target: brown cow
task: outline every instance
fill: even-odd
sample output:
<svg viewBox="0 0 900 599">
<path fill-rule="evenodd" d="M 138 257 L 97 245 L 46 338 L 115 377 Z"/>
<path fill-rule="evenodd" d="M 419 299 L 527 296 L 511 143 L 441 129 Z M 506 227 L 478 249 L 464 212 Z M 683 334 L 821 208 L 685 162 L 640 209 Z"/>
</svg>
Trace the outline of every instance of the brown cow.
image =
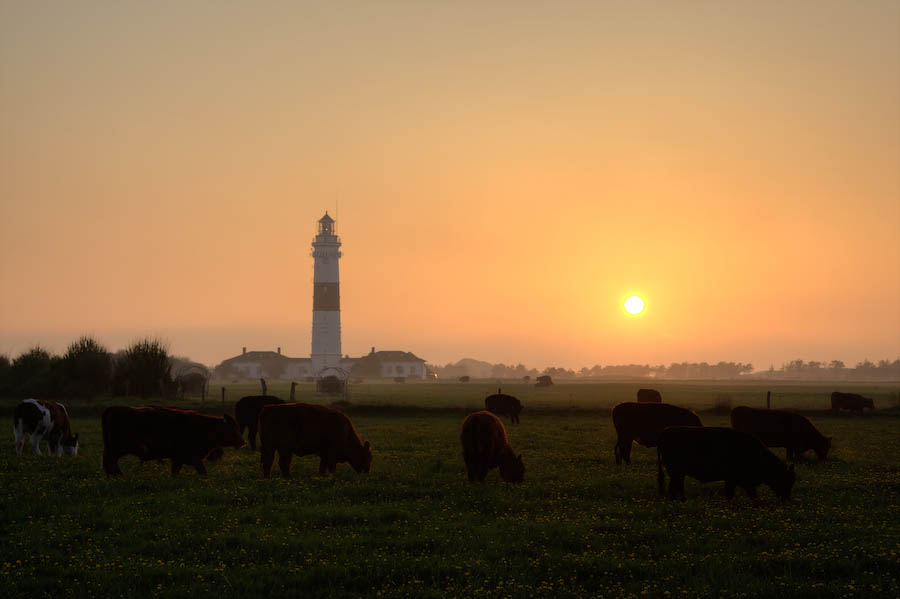
<svg viewBox="0 0 900 599">
<path fill-rule="evenodd" d="M 707 427 L 673 426 L 663 430 L 658 439 L 658 484 L 660 496 L 665 492 L 664 466 L 670 477 L 668 498 L 684 500 L 684 476 L 690 476 L 702 482 L 725 481 L 726 496 L 731 499 L 737 486 L 744 488 L 749 497 L 756 497 L 756 487 L 764 483 L 783 499 L 788 499 L 795 480 L 794 465 L 788 467 L 754 436 L 734 429 L 722 427 Z"/>
<path fill-rule="evenodd" d="M 235 405 L 235 416 L 240 428 L 240 432 L 243 437 L 245 429 L 249 429 L 249 443 L 252 450 L 256 450 L 256 440 L 258 428 L 258 422 L 260 413 L 263 407 L 269 405 L 285 403 L 278 397 L 266 395 L 260 396 L 245 396 L 238 400 Z"/>
<path fill-rule="evenodd" d="M 700 419 L 693 411 L 666 403 L 647 403 L 625 402 L 616 405 L 612 410 L 612 417 L 617 434 L 617 440 L 614 450 L 616 463 L 620 464 L 623 460 L 629 465 L 632 446 L 632 442 L 636 441 L 645 447 L 655 447 L 660 433 L 666 426 L 701 426 Z"/>
<path fill-rule="evenodd" d="M 661 403 L 662 401 L 661 395 L 659 391 L 652 389 L 639 389 L 637 392 L 637 401 L 640 403 Z"/>
<path fill-rule="evenodd" d="M 171 473 L 175 476 L 184 464 L 192 465 L 201 476 L 207 473 L 203 461 L 214 449 L 226 446 L 241 447 L 244 443 L 236 421 L 228 413 L 221 418 L 200 414 L 195 411 L 164 407 L 135 407 L 113 406 L 104 410 L 101 417 L 104 448 L 101 466 L 108 477 L 122 474 L 117 461 L 125 455 L 136 455 L 141 461 L 171 459 Z"/>
<path fill-rule="evenodd" d="M 858 394 L 850 393 L 845 393 L 836 391 L 831 394 L 831 409 L 836 412 L 844 409 L 859 412 L 861 415 L 864 411 L 864 408 L 874 409 L 874 401 L 870 398 L 864 397 Z"/>
<path fill-rule="evenodd" d="M 503 394 L 499 388 L 497 394 L 490 395 L 485 400 L 485 408 L 494 414 L 500 416 L 502 415 L 510 418 L 511 423 L 519 423 L 519 415 L 522 409 L 521 402 L 515 397 Z"/>
<path fill-rule="evenodd" d="M 826 459 L 827 453 L 831 446 L 831 437 L 824 437 L 813 424 L 805 416 L 782 410 L 766 409 L 738 406 L 731 410 L 731 426 L 735 429 L 754 435 L 768 447 L 785 447 L 787 460 L 791 460 L 808 450 L 813 449 L 820 459 Z"/>
<path fill-rule="evenodd" d="M 259 428 L 261 444 L 261 459 L 263 474 L 267 479 L 270 475 L 275 452 L 279 452 L 279 466 L 284 477 L 290 477 L 290 465 L 293 455 L 304 456 L 312 454 L 320 457 L 319 473 L 335 472 L 337 463 L 348 462 L 357 473 L 369 473 L 372 460 L 372 451 L 369 441 L 362 441 L 348 417 L 339 410 L 319 405 L 300 403 L 288 403 L 264 406 L 259 417 Z"/>
<path fill-rule="evenodd" d="M 484 482 L 487 472 L 498 466 L 501 478 L 507 482 L 522 482 L 525 470 L 521 454 L 516 456 L 509 444 L 505 429 L 501 420 L 489 411 L 479 411 L 467 416 L 462 426 L 461 441 L 469 482 Z"/>
<path fill-rule="evenodd" d="M 41 441 L 47 439 L 50 453 L 56 453 L 58 457 L 64 454 L 75 456 L 78 451 L 78 434 L 72 435 L 71 424 L 65 407 L 57 402 L 48 400 L 26 399 L 17 405 L 14 410 L 14 435 L 17 454 L 22 455 L 26 435 L 30 434 L 30 441 L 36 455 L 41 455 L 39 446 Z"/>
</svg>

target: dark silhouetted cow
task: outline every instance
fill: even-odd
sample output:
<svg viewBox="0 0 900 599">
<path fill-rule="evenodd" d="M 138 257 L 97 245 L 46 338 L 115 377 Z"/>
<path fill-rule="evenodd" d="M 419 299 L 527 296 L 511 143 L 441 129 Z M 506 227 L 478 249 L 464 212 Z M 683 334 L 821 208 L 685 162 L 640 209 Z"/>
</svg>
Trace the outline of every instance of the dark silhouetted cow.
<svg viewBox="0 0 900 599">
<path fill-rule="evenodd" d="M 519 423 L 519 415 L 522 409 L 521 402 L 515 397 L 503 394 L 499 388 L 497 394 L 490 395 L 485 400 L 485 408 L 494 414 L 500 416 L 506 416 L 510 418 L 511 423 Z"/>
<path fill-rule="evenodd" d="M 862 414 L 865 408 L 874 409 L 874 401 L 870 398 L 864 397 L 858 394 L 850 393 L 845 393 L 836 391 L 831 394 L 831 409 L 836 412 L 844 409 L 858 412 Z"/>
<path fill-rule="evenodd" d="M 369 441 L 362 441 L 348 417 L 339 410 L 319 405 L 301 403 L 271 404 L 262 408 L 259 418 L 259 427 L 261 446 L 261 459 L 263 475 L 269 478 L 276 451 L 279 455 L 279 466 L 284 477 L 289 477 L 292 456 L 318 455 L 320 459 L 319 473 L 335 472 L 337 463 L 348 462 L 357 473 L 369 473 L 372 460 L 372 451 Z"/>
<path fill-rule="evenodd" d="M 786 447 L 786 458 L 791 461 L 807 450 L 813 450 L 820 459 L 826 459 L 827 453 L 831 446 L 831 437 L 824 437 L 813 424 L 804 416 L 783 410 L 763 409 L 740 406 L 731 410 L 731 424 L 733 428 L 754 435 L 768 447 Z"/>
<path fill-rule="evenodd" d="M 70 420 L 64 406 L 54 401 L 47 400 L 27 399 L 17 405 L 14 410 L 14 435 L 17 454 L 21 456 L 25 442 L 25 436 L 30 434 L 30 441 L 35 453 L 41 455 L 39 446 L 42 440 L 47 440 L 50 453 L 56 453 L 57 457 L 64 454 L 75 456 L 78 451 L 78 434 L 72 435 Z"/>
<path fill-rule="evenodd" d="M 522 482 L 525 470 L 521 455 L 516 456 L 509 444 L 507 435 L 502 421 L 489 411 L 479 411 L 467 416 L 462 426 L 461 441 L 469 482 L 484 482 L 487 472 L 498 466 L 501 478 L 507 482 Z"/>
<path fill-rule="evenodd" d="M 661 395 L 658 390 L 650 389 L 639 389 L 637 392 L 637 401 L 640 403 L 661 403 L 662 401 Z"/>
<path fill-rule="evenodd" d="M 267 405 L 280 404 L 286 403 L 277 397 L 266 395 L 259 396 L 245 396 L 238 400 L 235 405 L 235 417 L 239 425 L 241 435 L 243 436 L 245 429 L 249 429 L 249 444 L 252 450 L 256 450 L 256 440 L 258 429 L 258 421 L 261 410 Z"/>
<path fill-rule="evenodd" d="M 101 417 L 103 442 L 102 468 L 108 477 L 122 474 L 117 461 L 125 455 L 136 455 L 141 461 L 171 459 L 171 475 L 176 475 L 184 464 L 192 465 L 200 475 L 207 475 L 203 460 L 218 447 L 241 447 L 244 443 L 236 421 L 228 413 L 221 418 L 204 415 L 193 411 L 164 407 L 135 407 L 113 406 L 105 409 Z"/>
<path fill-rule="evenodd" d="M 647 403 L 625 402 L 617 405 L 612 409 L 612 418 L 617 434 L 617 439 L 614 452 L 617 465 L 624 461 L 629 465 L 632 446 L 632 442 L 636 441 L 645 447 L 655 447 L 660 433 L 666 426 L 702 426 L 699 418 L 693 411 L 669 404 L 661 403 Z"/>
<path fill-rule="evenodd" d="M 750 497 L 757 497 L 756 486 L 766 484 L 782 499 L 788 499 L 795 480 L 794 465 L 788 467 L 754 436 L 731 428 L 717 427 L 695 427 L 675 426 L 666 428 L 660 435 L 657 449 L 658 457 L 658 484 L 660 496 L 665 492 L 665 481 L 664 466 L 670 478 L 668 498 L 684 500 L 684 477 L 689 476 L 704 483 L 721 480 L 725 482 L 726 497 L 733 498 L 736 486 L 743 487 Z"/>
</svg>

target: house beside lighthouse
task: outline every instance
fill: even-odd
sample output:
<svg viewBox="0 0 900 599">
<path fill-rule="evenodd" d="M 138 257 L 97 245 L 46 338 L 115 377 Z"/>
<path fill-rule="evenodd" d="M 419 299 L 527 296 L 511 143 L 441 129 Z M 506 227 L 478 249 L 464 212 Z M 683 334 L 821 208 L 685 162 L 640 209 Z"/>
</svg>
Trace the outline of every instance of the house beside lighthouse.
<svg viewBox="0 0 900 599">
<path fill-rule="evenodd" d="M 354 378 L 389 378 L 424 379 L 426 375 L 425 360 L 405 351 L 375 351 L 374 346 L 368 355 L 356 359 L 342 355 L 341 339 L 339 266 L 341 242 L 336 233 L 335 221 L 327 212 L 318 222 L 317 235 L 312 239 L 313 275 L 313 310 L 310 358 L 292 358 L 282 355 L 280 346 L 276 351 L 249 351 L 244 347 L 241 354 L 223 361 L 215 370 L 216 376 L 224 379 L 257 378 L 261 377 L 292 380 L 320 379 L 331 374 L 345 381 L 348 375 Z"/>
</svg>

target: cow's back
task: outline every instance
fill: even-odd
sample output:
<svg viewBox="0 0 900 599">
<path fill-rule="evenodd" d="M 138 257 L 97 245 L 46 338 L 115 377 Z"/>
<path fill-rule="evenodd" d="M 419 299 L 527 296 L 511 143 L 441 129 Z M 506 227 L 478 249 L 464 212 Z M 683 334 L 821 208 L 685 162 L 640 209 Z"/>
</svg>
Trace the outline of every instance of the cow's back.
<svg viewBox="0 0 900 599">
<path fill-rule="evenodd" d="M 298 448 L 317 448 L 336 439 L 349 441 L 354 438 L 361 445 L 361 440 L 347 417 L 341 412 L 324 406 L 302 403 L 277 403 L 264 406 L 259 417 L 261 440 L 263 444 L 272 443 L 281 446 L 290 446 Z"/>
<path fill-rule="evenodd" d="M 241 425 L 248 426 L 256 423 L 261 411 L 265 406 L 284 403 L 285 402 L 276 396 L 263 395 L 261 396 L 245 396 L 238 400 L 235 405 L 235 415 L 236 419 Z"/>
<path fill-rule="evenodd" d="M 614 425 L 620 437 L 635 439 L 640 443 L 648 447 L 655 446 L 658 436 L 664 428 L 671 426 L 701 426 L 701 422 L 698 416 L 693 411 L 666 403 L 651 403 L 623 402 L 615 406 L 612 411 Z"/>
<path fill-rule="evenodd" d="M 492 413 L 488 411 L 480 411 L 468 415 L 464 421 L 461 432 L 461 439 L 464 455 L 474 456 L 480 459 L 484 459 L 489 465 L 495 465 L 500 455 L 509 448 L 509 442 L 503 423 Z"/>
<path fill-rule="evenodd" d="M 637 401 L 641 403 L 661 403 L 662 401 L 661 395 L 659 391 L 652 389 L 639 389 L 637 392 Z"/>
</svg>

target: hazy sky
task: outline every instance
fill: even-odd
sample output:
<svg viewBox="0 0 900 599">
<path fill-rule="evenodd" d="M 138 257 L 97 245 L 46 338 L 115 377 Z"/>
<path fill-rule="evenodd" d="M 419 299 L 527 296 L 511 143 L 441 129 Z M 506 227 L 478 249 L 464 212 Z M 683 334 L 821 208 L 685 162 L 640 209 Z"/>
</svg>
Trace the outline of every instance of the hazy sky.
<svg viewBox="0 0 900 599">
<path fill-rule="evenodd" d="M 354 356 L 378 349 L 404 349 L 438 364 L 468 357 L 535 367 L 734 359 L 763 368 L 795 358 L 855 361 L 900 357 L 900 1 L 599 2 L 0 2 L 0 352 L 15 356 L 37 342 L 61 353 L 74 337 L 90 332 L 114 350 L 145 333 L 167 339 L 173 352 L 213 364 L 247 347 L 309 356 L 312 294 L 311 238 L 325 209 L 336 216 L 345 254 L 341 262 L 343 351 Z M 640 318 L 627 317 L 620 303 L 632 292 L 644 296 L 648 307 Z"/>
</svg>

